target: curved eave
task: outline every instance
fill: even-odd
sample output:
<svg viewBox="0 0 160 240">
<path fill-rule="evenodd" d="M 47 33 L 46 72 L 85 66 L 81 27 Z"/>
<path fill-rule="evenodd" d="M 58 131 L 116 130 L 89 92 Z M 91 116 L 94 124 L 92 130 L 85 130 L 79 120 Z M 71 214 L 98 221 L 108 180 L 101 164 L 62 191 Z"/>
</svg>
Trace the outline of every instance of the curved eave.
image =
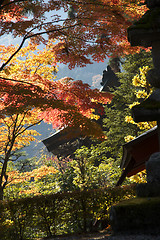
<svg viewBox="0 0 160 240">
<path fill-rule="evenodd" d="M 150 156 L 153 152 L 158 150 L 158 135 L 157 126 L 147 131 L 131 141 L 123 145 L 123 153 L 122 160 L 120 165 L 121 169 L 126 168 L 126 167 L 133 157 L 137 166 L 139 166 L 139 162 L 141 164 L 145 162 Z"/>
</svg>

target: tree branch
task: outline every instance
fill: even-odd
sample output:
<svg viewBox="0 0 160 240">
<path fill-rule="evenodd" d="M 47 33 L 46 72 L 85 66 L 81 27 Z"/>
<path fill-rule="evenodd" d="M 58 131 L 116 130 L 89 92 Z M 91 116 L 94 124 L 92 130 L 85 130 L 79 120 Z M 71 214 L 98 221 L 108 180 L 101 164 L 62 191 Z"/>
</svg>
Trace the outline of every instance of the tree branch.
<svg viewBox="0 0 160 240">
<path fill-rule="evenodd" d="M 8 174 L 7 176 L 5 171 L 4 176 L 5 180 L 2 186 L 2 189 L 3 191 L 8 182 Z"/>
<path fill-rule="evenodd" d="M 50 30 L 37 33 L 27 36 L 26 39 L 27 39 L 37 36 L 45 34 L 52 32 L 56 32 L 67 29 L 74 28 L 75 26 L 79 26 L 80 24 L 81 23 L 77 23 L 71 26 L 65 27 L 63 27 L 58 29 L 54 29 Z M 39 28 L 39 26 L 38 26 L 34 29 Z"/>
<path fill-rule="evenodd" d="M 29 34 L 34 30 L 38 28 L 42 25 L 46 24 L 50 24 L 52 22 L 47 22 L 49 23 L 46 23 L 39 25 L 34 28 L 32 28 L 29 32 L 28 31 L 25 35 L 20 45 L 17 50 L 13 53 L 5 63 L 4 62 L 0 68 L 0 71 L 2 71 L 6 65 L 10 62 L 15 55 L 20 51 L 24 44 L 27 39 L 40 35 L 46 34 L 51 32 L 55 32 L 57 31 L 66 29 L 75 27 L 76 26 L 80 24 L 75 24 L 72 26 L 67 27 L 63 27 L 59 29 L 55 29 L 42 32 L 37 33 L 30 35 Z"/>
<path fill-rule="evenodd" d="M 17 50 L 13 53 L 5 63 L 4 62 L 0 68 L 0 70 L 1 72 L 4 68 L 12 59 L 20 50 L 23 46 L 26 39 L 26 37 L 25 35 L 20 45 Z"/>
<path fill-rule="evenodd" d="M 26 84 L 33 86 L 37 86 L 33 84 L 32 83 L 20 80 L 17 80 L 3 77 L 0 76 L 0 79 L 4 79 L 4 80 L 16 82 Z M 28 81 L 29 81 L 29 80 L 28 79 Z"/>
<path fill-rule="evenodd" d="M 16 134 L 16 137 L 20 135 L 28 129 L 42 122 L 44 120 L 42 119 L 38 121 L 37 122 L 32 124 L 28 126 L 23 130 L 20 132 Z"/>
<path fill-rule="evenodd" d="M 1 5 L 0 9 L 2 9 L 6 7 L 7 6 L 11 5 L 15 3 L 24 2 L 28 0 L 15 0 L 6 4 L 2 5 L 5 0 L 2 1 L 2 0 L 1 1 Z"/>
<path fill-rule="evenodd" d="M 24 127 L 22 126 L 21 125 L 28 111 L 25 111 L 23 114 L 23 116 L 20 121 L 18 125 L 16 127 L 16 132 L 22 129 Z M 18 122 L 18 121 L 17 120 L 17 122 Z"/>
</svg>

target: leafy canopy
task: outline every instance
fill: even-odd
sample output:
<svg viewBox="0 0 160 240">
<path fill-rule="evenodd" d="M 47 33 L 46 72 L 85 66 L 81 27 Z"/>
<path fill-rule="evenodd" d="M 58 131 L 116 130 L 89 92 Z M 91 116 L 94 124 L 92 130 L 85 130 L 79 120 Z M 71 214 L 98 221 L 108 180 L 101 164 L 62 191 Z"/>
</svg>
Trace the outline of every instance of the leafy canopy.
<svg viewBox="0 0 160 240">
<path fill-rule="evenodd" d="M 97 119 L 98 116 L 94 114 L 94 109 L 99 108 L 103 112 L 103 108 L 98 104 L 107 102 L 111 99 L 111 94 L 103 94 L 96 90 L 92 90 L 89 86 L 81 81 L 73 81 L 70 77 L 55 81 L 55 75 L 52 74 L 57 72 L 56 65 L 52 64 L 54 60 L 54 55 L 51 48 L 52 44 L 50 41 L 43 51 L 39 51 L 36 44 L 32 43 L 20 50 L 12 59 L 6 68 L 0 72 L 0 85 L 1 83 L 0 97 L 1 117 L 4 118 L 9 115 L 22 113 L 26 111 L 30 111 L 34 108 L 39 119 L 43 119 L 48 122 L 52 123 L 54 128 L 58 127 L 60 128 L 67 125 L 75 127 L 80 126 L 81 130 L 85 130 L 86 134 L 91 130 L 90 124 L 93 125 L 93 131 L 91 135 L 97 134 L 95 121 L 91 121 L 88 119 Z M 2 58 L 7 59 L 8 55 L 14 51 L 16 47 L 11 46 L 7 48 L 1 46 Z M 37 51 L 37 53 L 33 53 L 32 51 Z"/>
<path fill-rule="evenodd" d="M 92 62 L 91 58 L 95 61 L 103 61 L 107 56 L 111 56 L 111 54 L 120 55 L 135 51 L 138 48 L 131 48 L 127 40 L 127 29 L 133 22 L 141 17 L 146 10 L 143 0 L 94 0 L 68 1 L 56 0 L 38 1 L 34 0 L 28 1 L 19 0 L 15 1 L 3 0 L 0 5 L 1 12 L 0 35 L 11 34 L 15 37 L 22 37 L 22 41 L 19 47 L 20 49 L 27 39 L 32 39 L 32 41 L 45 44 L 49 39 L 57 42 L 52 48 L 56 60 L 66 64 L 71 68 L 78 66 L 82 67 Z M 7 64 L 4 61 L 2 68 Z"/>
<path fill-rule="evenodd" d="M 102 94 L 97 90 L 92 90 L 87 84 L 83 84 L 82 81 L 74 81 L 68 78 L 55 81 L 55 75 L 54 74 L 57 70 L 56 65 L 52 64 L 54 60 L 54 55 L 49 46 L 53 45 L 49 42 L 45 49 L 39 51 L 36 43 L 31 43 L 17 52 L 5 68 L 0 73 L 0 115 L 1 119 L 0 124 L 0 133 L 1 137 L 0 146 L 0 162 L 1 166 L 0 181 L 0 199 L 3 199 L 3 191 L 8 182 L 7 167 L 9 161 L 13 160 L 14 153 L 21 148 L 28 144 L 35 139 L 34 136 L 38 132 L 28 129 L 31 127 L 39 123 L 43 120 L 53 124 L 53 127 L 60 127 L 59 128 L 67 126 L 78 127 L 82 134 L 101 138 L 104 137 L 101 127 L 94 121 L 92 119 L 97 119 L 97 115 L 94 114 L 94 109 L 99 107 L 99 103 L 104 103 L 109 101 L 111 96 L 108 94 Z M 1 56 L 2 61 L 8 58 L 9 55 L 16 51 L 16 47 L 11 46 L 9 47 L 1 46 L 2 58 Z M 31 52 L 36 50 L 36 53 Z"/>
</svg>

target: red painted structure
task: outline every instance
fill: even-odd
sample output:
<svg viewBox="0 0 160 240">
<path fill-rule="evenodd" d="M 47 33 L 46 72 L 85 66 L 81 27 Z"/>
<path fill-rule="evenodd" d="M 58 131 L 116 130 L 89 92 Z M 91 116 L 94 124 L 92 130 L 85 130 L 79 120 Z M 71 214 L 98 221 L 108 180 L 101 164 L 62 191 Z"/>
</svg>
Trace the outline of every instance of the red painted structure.
<svg viewBox="0 0 160 240">
<path fill-rule="evenodd" d="M 123 180 L 124 182 L 125 177 L 129 177 L 145 169 L 145 163 L 154 152 L 159 152 L 158 135 L 157 127 L 155 127 L 142 134 L 138 137 L 131 141 L 123 145 L 123 155 L 120 167 L 122 168 L 120 169 L 124 169 L 120 178 L 118 182 L 117 181 L 117 186 L 122 184 Z"/>
</svg>

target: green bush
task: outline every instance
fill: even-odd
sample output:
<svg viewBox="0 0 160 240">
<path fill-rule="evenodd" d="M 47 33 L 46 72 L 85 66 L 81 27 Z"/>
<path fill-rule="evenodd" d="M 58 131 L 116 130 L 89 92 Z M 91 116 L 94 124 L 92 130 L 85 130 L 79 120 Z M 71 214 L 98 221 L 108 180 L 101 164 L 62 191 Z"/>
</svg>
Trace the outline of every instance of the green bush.
<svg viewBox="0 0 160 240">
<path fill-rule="evenodd" d="M 82 191 L 78 191 L 37 196 L 23 199 L 16 199 L 13 201 L 0 201 L 0 240 L 16 239 L 18 240 L 31 239 L 38 237 L 47 237 L 70 233 L 81 232 L 89 232 L 95 230 L 94 223 L 103 219 L 105 219 L 107 225 L 109 217 L 109 210 L 112 205 L 124 199 L 133 198 L 135 195 L 135 185 L 127 186 L 112 188 L 95 189 Z"/>
</svg>

